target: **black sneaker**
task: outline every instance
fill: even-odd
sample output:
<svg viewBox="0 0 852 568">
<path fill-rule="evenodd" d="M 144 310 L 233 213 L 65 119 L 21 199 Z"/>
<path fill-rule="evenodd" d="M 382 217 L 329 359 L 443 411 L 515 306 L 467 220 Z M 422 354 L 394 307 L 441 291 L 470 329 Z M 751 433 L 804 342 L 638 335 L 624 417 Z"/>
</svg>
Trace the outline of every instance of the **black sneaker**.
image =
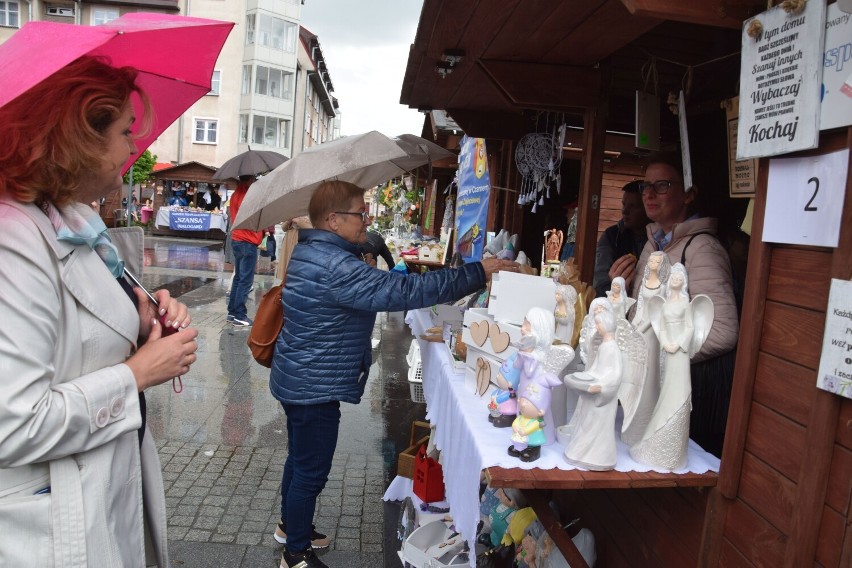
<svg viewBox="0 0 852 568">
<path fill-rule="evenodd" d="M 300 552 L 292 553 L 286 550 L 283 552 L 279 568 L 329 568 L 316 555 L 312 549 Z"/>
<path fill-rule="evenodd" d="M 327 548 L 330 544 L 330 539 L 327 535 L 320 533 L 315 529 L 315 525 L 312 525 L 310 539 L 312 548 L 317 549 Z M 286 529 L 286 523 L 282 521 L 278 523 L 273 535 L 276 541 L 282 544 L 286 544 L 287 540 Z"/>
</svg>

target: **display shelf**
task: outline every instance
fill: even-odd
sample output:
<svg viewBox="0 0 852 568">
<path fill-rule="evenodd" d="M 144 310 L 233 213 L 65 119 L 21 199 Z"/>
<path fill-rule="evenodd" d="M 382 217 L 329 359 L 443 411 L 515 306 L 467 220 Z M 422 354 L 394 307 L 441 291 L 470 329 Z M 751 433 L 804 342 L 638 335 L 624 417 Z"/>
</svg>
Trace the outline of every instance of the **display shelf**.
<svg viewBox="0 0 852 568">
<path fill-rule="evenodd" d="M 711 487 L 716 485 L 718 477 L 716 472 L 678 474 L 672 473 L 644 472 L 628 472 L 608 471 L 602 472 L 577 470 L 541 469 L 531 469 L 527 470 L 516 468 L 488 467 L 485 476 L 492 487 L 507 487 L 525 489 L 564 489 L 568 490 L 587 489 L 613 489 L 679 487 Z"/>
</svg>

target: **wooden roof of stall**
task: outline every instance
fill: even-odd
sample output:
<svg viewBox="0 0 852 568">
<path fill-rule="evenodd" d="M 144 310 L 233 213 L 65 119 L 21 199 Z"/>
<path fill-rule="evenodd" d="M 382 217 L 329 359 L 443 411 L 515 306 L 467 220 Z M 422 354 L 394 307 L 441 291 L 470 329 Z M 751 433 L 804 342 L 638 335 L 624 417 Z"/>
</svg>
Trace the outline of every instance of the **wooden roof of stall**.
<svg viewBox="0 0 852 568">
<path fill-rule="evenodd" d="M 585 109 L 597 107 L 609 99 L 608 129 L 633 132 L 634 90 L 658 91 L 664 103 L 668 91 L 676 92 L 688 83 L 692 101 L 718 101 L 721 91 L 737 81 L 739 69 L 740 32 L 743 20 L 766 8 L 763 0 L 724 1 L 664 0 L 472 0 L 464 2 L 449 0 L 425 0 L 414 42 L 411 47 L 399 102 L 420 110 L 445 109 L 468 135 L 516 140 L 528 131 L 530 117 L 542 110 L 565 112 L 579 117 Z M 446 57 L 447 50 L 461 50 L 465 55 L 444 77 L 436 69 Z"/>
</svg>

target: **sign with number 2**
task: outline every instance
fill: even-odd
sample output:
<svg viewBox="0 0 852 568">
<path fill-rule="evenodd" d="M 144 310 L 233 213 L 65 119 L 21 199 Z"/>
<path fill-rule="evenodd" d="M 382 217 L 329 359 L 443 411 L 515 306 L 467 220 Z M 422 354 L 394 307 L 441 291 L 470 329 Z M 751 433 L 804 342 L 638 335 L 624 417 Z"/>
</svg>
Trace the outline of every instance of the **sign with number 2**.
<svg viewBox="0 0 852 568">
<path fill-rule="evenodd" d="M 797 158 L 771 159 L 769 163 L 767 198 L 762 241 L 769 242 L 831 247 L 837 247 L 844 203 L 846 183 L 848 172 L 849 150 L 846 149 L 822 155 Z"/>
</svg>

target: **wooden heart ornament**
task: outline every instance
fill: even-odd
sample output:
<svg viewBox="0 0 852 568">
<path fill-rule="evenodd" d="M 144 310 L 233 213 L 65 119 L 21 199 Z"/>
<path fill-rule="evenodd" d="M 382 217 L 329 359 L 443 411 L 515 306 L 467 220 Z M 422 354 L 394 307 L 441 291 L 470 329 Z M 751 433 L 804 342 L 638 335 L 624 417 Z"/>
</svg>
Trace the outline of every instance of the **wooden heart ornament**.
<svg viewBox="0 0 852 568">
<path fill-rule="evenodd" d="M 475 344 L 479 347 L 483 346 L 489 335 L 489 323 L 483 320 L 483 321 L 471 323 L 469 326 L 471 336 Z"/>
<path fill-rule="evenodd" d="M 476 394 L 482 396 L 487 392 L 491 379 L 491 366 L 484 358 L 480 357 L 477 359 L 476 380 Z"/>
<path fill-rule="evenodd" d="M 509 333 L 501 331 L 499 325 L 496 323 L 490 323 L 489 336 L 492 348 L 495 353 L 501 353 L 509 347 L 510 341 Z"/>
</svg>

